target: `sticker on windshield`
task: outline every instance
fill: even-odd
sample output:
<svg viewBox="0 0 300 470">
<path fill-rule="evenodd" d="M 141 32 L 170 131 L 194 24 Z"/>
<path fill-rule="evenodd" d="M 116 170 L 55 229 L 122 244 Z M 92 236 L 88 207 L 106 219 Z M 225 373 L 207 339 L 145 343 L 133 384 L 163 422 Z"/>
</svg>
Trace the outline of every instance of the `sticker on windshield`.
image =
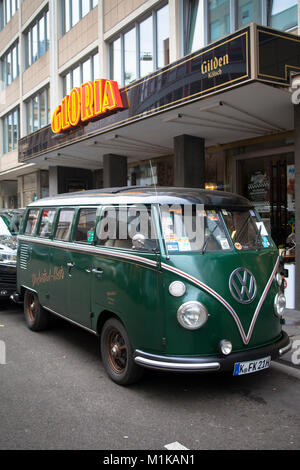
<svg viewBox="0 0 300 470">
<path fill-rule="evenodd" d="M 270 243 L 267 236 L 262 236 L 262 243 L 263 247 L 268 248 L 270 245 Z"/>
<path fill-rule="evenodd" d="M 237 250 L 242 250 L 242 245 L 239 243 L 235 243 L 235 245 L 234 245 Z"/>
<path fill-rule="evenodd" d="M 191 251 L 191 244 L 188 237 L 184 237 L 180 239 L 178 239 L 178 246 L 180 251 Z"/>
<path fill-rule="evenodd" d="M 179 251 L 179 246 L 178 242 L 168 242 L 166 243 L 168 251 L 177 252 Z"/>
<path fill-rule="evenodd" d="M 268 236 L 268 233 L 263 222 L 256 222 L 257 228 L 260 232 L 260 235 L 263 236 Z"/>
<path fill-rule="evenodd" d="M 230 246 L 227 239 L 225 238 L 226 239 L 221 239 L 220 242 L 221 246 L 223 250 L 226 250 L 230 248 Z"/>
</svg>

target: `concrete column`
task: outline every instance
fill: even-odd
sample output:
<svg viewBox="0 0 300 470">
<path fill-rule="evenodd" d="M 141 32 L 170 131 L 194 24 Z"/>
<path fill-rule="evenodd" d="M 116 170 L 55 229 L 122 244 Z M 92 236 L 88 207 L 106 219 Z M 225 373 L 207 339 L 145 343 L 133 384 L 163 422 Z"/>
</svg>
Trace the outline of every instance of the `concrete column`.
<svg viewBox="0 0 300 470">
<path fill-rule="evenodd" d="M 300 311 L 300 293 L 299 282 L 298 282 L 300 274 L 300 188 L 299 184 L 300 178 L 300 105 L 294 105 L 294 117 L 295 139 L 295 223 L 296 245 L 296 271 L 295 275 L 296 281 L 295 304 L 296 309 Z"/>
<path fill-rule="evenodd" d="M 105 188 L 114 187 L 118 187 L 127 186 L 127 157 L 112 154 L 108 154 L 103 156 L 103 187 Z"/>
<path fill-rule="evenodd" d="M 181 135 L 174 138 L 174 186 L 182 187 L 205 188 L 205 139 L 188 135 Z"/>
<path fill-rule="evenodd" d="M 50 166 L 49 169 L 49 196 L 54 196 L 58 194 L 58 171 L 57 166 Z"/>
</svg>

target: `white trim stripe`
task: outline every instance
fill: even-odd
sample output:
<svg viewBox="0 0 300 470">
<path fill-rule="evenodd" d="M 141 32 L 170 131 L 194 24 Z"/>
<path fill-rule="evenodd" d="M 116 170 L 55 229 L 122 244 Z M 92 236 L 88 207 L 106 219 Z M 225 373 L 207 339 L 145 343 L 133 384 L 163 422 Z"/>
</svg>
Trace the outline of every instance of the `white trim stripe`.
<svg viewBox="0 0 300 470">
<path fill-rule="evenodd" d="M 248 344 L 251 338 L 256 321 L 263 303 L 266 297 L 268 291 L 270 287 L 279 263 L 279 257 L 278 257 L 271 275 L 261 297 L 259 301 L 251 322 L 247 336 L 246 334 L 237 313 L 235 311 L 231 306 L 224 298 L 211 288 L 194 277 L 178 269 L 168 265 L 164 263 L 161 264 L 162 268 L 174 273 L 192 282 L 207 292 L 219 301 L 230 313 L 234 319 L 238 328 L 244 343 L 246 345 Z"/>
<path fill-rule="evenodd" d="M 245 332 L 238 315 L 231 305 L 219 294 L 210 287 L 189 274 L 165 263 L 161 263 L 161 268 L 168 271 L 176 274 L 184 278 L 193 283 L 211 295 L 225 307 L 231 314 L 237 326 L 245 345 L 247 345 L 250 341 L 257 318 L 269 290 L 279 264 L 279 257 L 278 257 L 270 277 L 266 285 L 255 311 L 247 335 Z M 143 257 L 131 254 L 117 252 L 104 248 L 78 244 L 69 242 L 62 242 L 49 240 L 45 240 L 33 237 L 32 238 L 20 235 L 18 238 L 22 241 L 38 243 L 79 252 L 81 251 L 93 254 L 98 254 L 110 256 L 117 258 L 139 263 L 153 267 L 157 267 L 157 262 Z"/>
<path fill-rule="evenodd" d="M 92 254 L 98 254 L 110 256 L 140 263 L 155 267 L 157 266 L 157 262 L 143 257 L 131 254 L 117 252 L 104 248 L 86 245 L 77 244 L 77 243 L 70 242 L 46 240 L 33 237 L 34 238 L 30 238 L 25 236 L 18 236 L 18 239 L 23 242 L 31 242 L 55 247 L 56 248 L 60 248 L 78 252 L 86 252 Z"/>
</svg>

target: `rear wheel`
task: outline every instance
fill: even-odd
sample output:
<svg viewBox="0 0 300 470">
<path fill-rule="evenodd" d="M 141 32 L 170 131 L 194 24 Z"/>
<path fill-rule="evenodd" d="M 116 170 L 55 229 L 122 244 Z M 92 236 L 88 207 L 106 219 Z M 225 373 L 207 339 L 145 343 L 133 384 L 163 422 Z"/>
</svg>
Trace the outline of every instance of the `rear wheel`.
<svg viewBox="0 0 300 470">
<path fill-rule="evenodd" d="M 24 312 L 26 323 L 29 329 L 33 331 L 39 331 L 43 330 L 47 328 L 49 324 L 49 315 L 47 311 L 43 309 L 39 301 L 36 293 L 31 291 L 27 290 L 24 297 Z"/>
<path fill-rule="evenodd" d="M 143 373 L 143 369 L 136 365 L 133 359 L 133 352 L 126 329 L 120 321 L 114 318 L 110 318 L 104 325 L 101 334 L 101 354 L 104 366 L 109 377 L 115 382 L 120 385 L 128 385 L 137 382 L 141 377 Z"/>
</svg>

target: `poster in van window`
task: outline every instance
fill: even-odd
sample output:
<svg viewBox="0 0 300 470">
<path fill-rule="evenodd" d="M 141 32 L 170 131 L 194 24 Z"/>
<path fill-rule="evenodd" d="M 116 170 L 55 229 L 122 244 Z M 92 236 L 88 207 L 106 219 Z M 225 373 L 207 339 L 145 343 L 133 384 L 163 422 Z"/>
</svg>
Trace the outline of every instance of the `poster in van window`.
<svg viewBox="0 0 300 470">
<path fill-rule="evenodd" d="M 257 170 L 249 175 L 248 186 L 248 199 L 256 203 L 264 202 L 269 201 L 270 180 L 268 174 L 263 170 Z"/>
<path fill-rule="evenodd" d="M 295 166 L 293 165 L 287 165 L 287 207 L 288 211 L 295 211 Z"/>
</svg>

